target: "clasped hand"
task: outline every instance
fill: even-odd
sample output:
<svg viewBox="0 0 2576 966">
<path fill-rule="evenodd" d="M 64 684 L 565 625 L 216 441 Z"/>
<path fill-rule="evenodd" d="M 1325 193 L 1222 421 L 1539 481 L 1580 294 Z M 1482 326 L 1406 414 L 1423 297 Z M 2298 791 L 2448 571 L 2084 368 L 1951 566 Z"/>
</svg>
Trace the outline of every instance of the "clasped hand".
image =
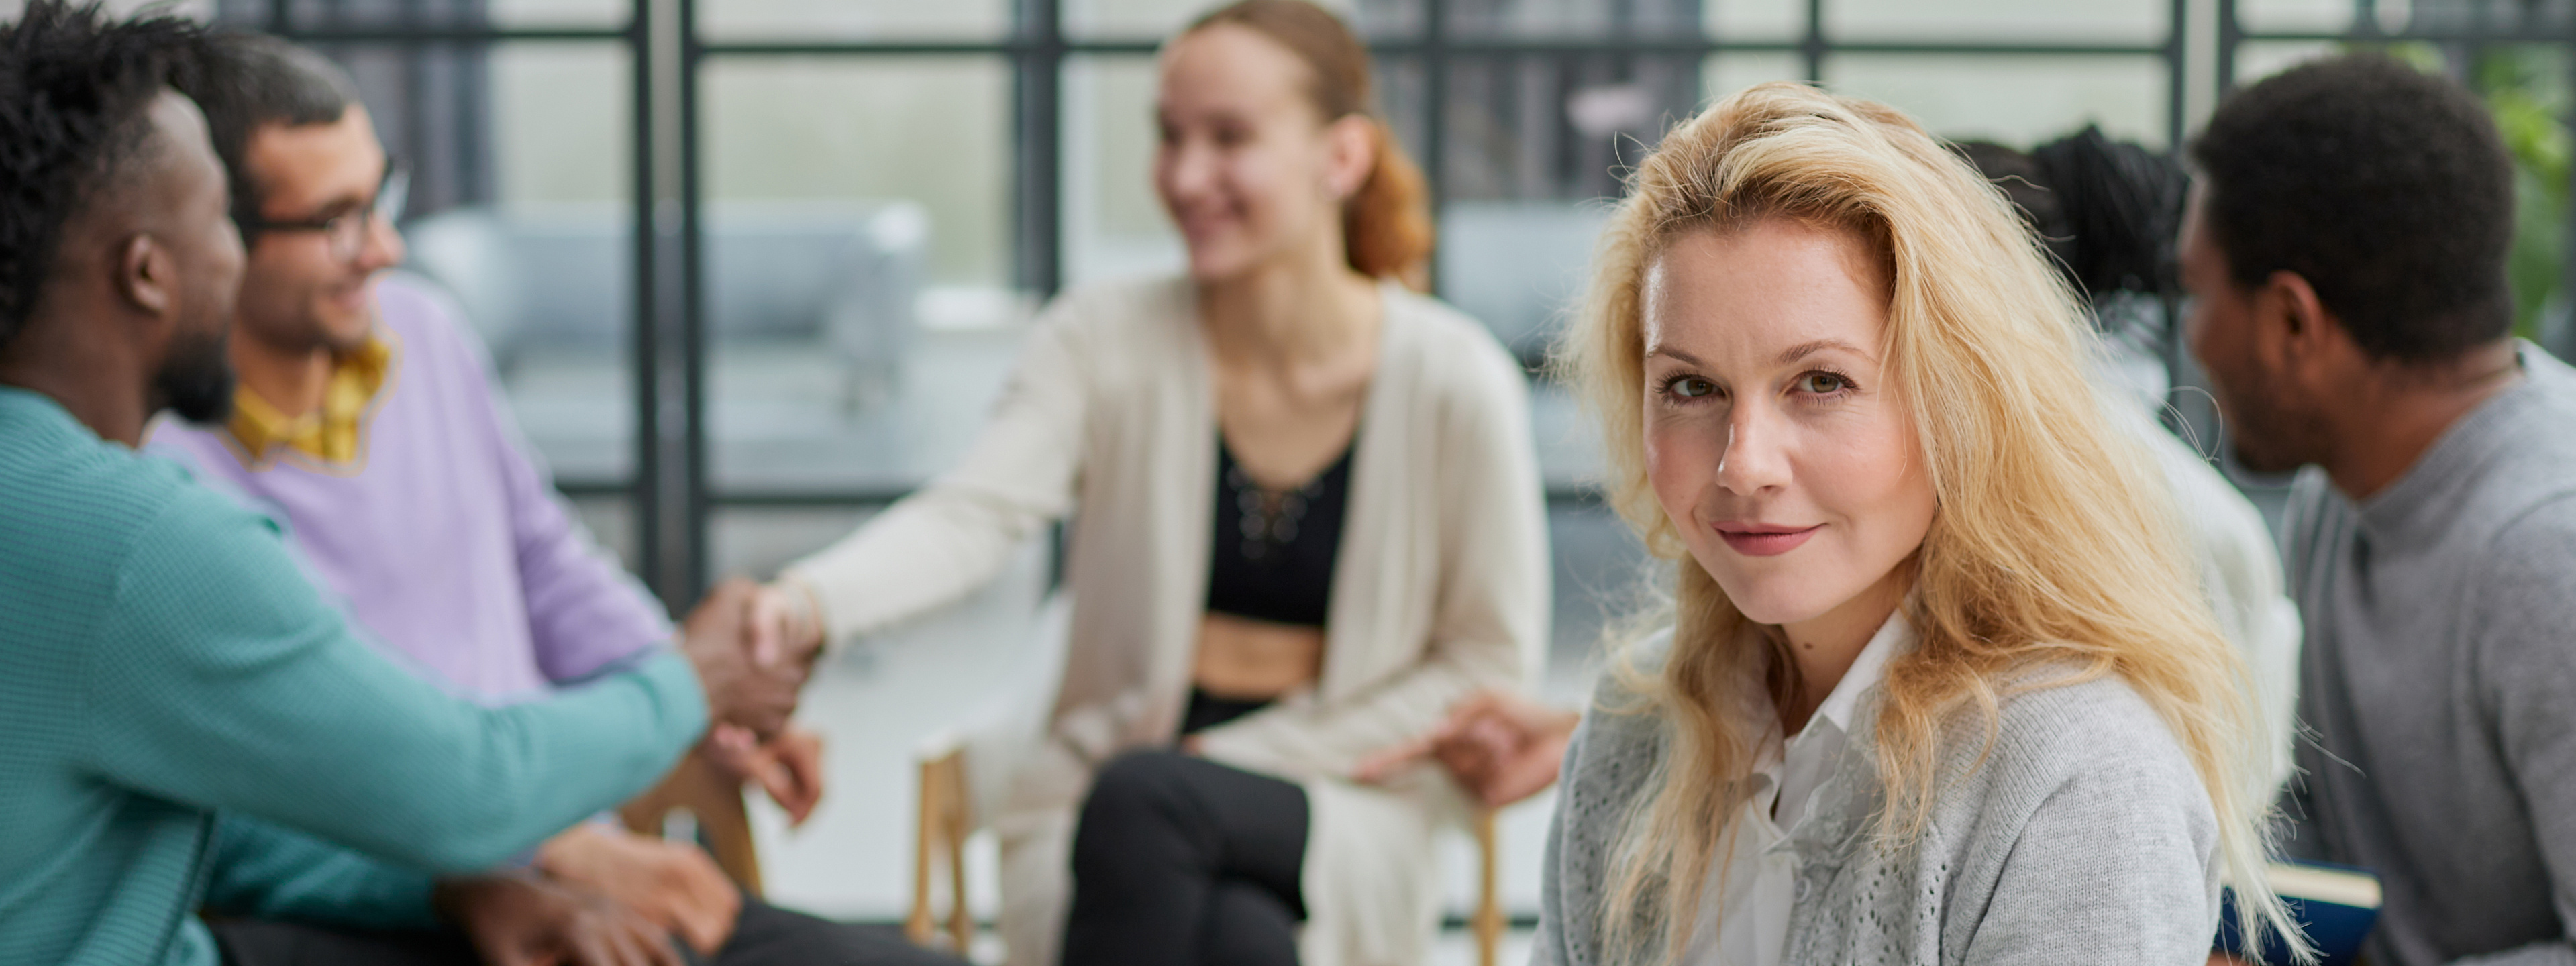
<svg viewBox="0 0 2576 966">
<path fill-rule="evenodd" d="M 1544 705 L 1510 692 L 1485 690 L 1456 703 L 1447 718 L 1427 734 L 1371 755 L 1357 766 L 1355 777 L 1363 781 L 1381 781 L 1422 760 L 1438 761 L 1464 788 L 1489 807 L 1500 807 L 1532 796 L 1555 782 L 1570 737 L 1580 719 L 1579 714 Z"/>
<path fill-rule="evenodd" d="M 783 731 L 796 707 L 798 692 L 807 677 L 820 644 L 820 635 L 797 635 L 807 639 L 793 641 L 775 596 L 778 592 L 735 577 L 720 584 L 684 620 L 681 650 L 694 666 L 705 693 L 711 725 L 741 727 L 763 743 Z"/>
</svg>

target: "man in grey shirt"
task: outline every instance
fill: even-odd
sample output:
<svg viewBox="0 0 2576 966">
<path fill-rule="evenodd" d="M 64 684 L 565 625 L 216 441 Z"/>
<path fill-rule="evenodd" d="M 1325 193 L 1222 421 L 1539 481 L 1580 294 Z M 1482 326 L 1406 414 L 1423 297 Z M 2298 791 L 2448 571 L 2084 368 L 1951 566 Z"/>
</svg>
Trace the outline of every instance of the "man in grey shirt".
<svg viewBox="0 0 2576 966">
<path fill-rule="evenodd" d="M 2201 176 L 2182 233 L 2184 283 L 2195 299 L 2187 338 L 2208 371 L 2240 461 L 2258 471 L 2299 470 L 2283 549 L 2306 629 L 2300 674 L 2298 767 L 2284 801 L 2291 855 L 2364 867 L 2382 877 L 2385 906 L 2365 954 L 2381 966 L 2447 963 L 2576 963 L 2576 554 L 2576 370 L 2509 334 L 2514 305 L 2504 268 L 2514 220 L 2512 166 L 2486 109 L 2459 85 L 2377 56 L 2343 56 L 2302 66 L 2230 95 L 2191 150 Z"/>
</svg>

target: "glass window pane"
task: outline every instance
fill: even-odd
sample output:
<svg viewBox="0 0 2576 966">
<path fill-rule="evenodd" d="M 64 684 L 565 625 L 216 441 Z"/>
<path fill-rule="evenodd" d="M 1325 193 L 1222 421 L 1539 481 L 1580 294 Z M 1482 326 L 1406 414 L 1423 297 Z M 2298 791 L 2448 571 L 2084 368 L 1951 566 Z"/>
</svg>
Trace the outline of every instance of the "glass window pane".
<svg viewBox="0 0 2576 966">
<path fill-rule="evenodd" d="M 1063 160 L 1066 279 L 1075 286 L 1102 279 L 1178 270 L 1184 262 L 1180 242 L 1154 194 L 1150 176 L 1157 135 L 1152 118 L 1156 82 L 1155 61 L 1148 57 L 1078 57 L 1068 62 L 1063 90 L 1065 151 Z"/>
<path fill-rule="evenodd" d="M 706 317 L 711 343 L 708 417 L 713 475 L 719 488 L 889 492 L 910 488 L 954 462 L 1007 368 L 1017 333 L 1004 327 L 1021 305 L 1011 291 L 1010 70 L 1001 57 L 736 57 L 713 60 L 702 74 Z"/>
<path fill-rule="evenodd" d="M 2236 57 L 2234 79 L 2237 86 L 2246 85 L 2310 60 L 2331 55 L 2339 49 L 2339 45 L 2332 42 L 2291 41 L 2287 42 L 2248 42 L 2239 46 Z"/>
<path fill-rule="evenodd" d="M 2057 0 L 1982 0 L 1973 4 L 1934 4 L 1903 0 L 1835 0 L 1827 5 L 1827 36 L 1836 40 L 1905 41 L 1970 41 L 2159 43 L 2168 35 L 2172 6 L 2167 0 L 2089 0 L 2080 4 Z"/>
<path fill-rule="evenodd" d="M 1450 0 L 1446 8 L 1451 30 L 1462 34 L 1560 38 L 1568 36 L 1644 35 L 1663 36 L 1700 29 L 1704 19 L 1703 0 L 1633 0 L 1623 3 L 1604 3 L 1599 0 Z"/>
<path fill-rule="evenodd" d="M 614 28 L 627 23 L 635 0 L 287 0 L 286 11 L 294 28 L 465 28 L 496 27 Z M 262 26 L 268 18 L 267 0 L 220 0 L 228 21 Z"/>
<path fill-rule="evenodd" d="M 629 348 L 633 326 L 631 206 L 631 63 L 622 45 L 527 43 L 494 46 L 470 85 L 433 85 L 441 97 L 488 97 L 481 107 L 431 105 L 422 118 L 482 113 L 489 125 L 453 129 L 438 137 L 484 159 L 488 181 L 484 194 L 413 206 L 406 228 L 411 268 L 448 287 L 493 353 L 503 389 L 531 443 L 565 485 L 580 488 L 620 485 L 631 476 L 633 417 Z"/>
<path fill-rule="evenodd" d="M 490 22 L 501 27 L 587 26 L 621 26 L 629 21 L 635 5 L 633 0 L 489 0 L 487 9 Z"/>
<path fill-rule="evenodd" d="M 1979 138 L 2022 147 L 2071 133 L 2090 123 L 2098 123 L 2109 136 L 2156 146 L 2164 144 L 2169 93 L 2164 61 L 2150 56 L 2042 56 L 1982 57 L 1919 55 L 1839 55 L 1825 61 L 1827 83 L 1838 92 L 1884 101 L 1910 113 L 1935 135 L 1952 139 Z"/>
<path fill-rule="evenodd" d="M 2238 0 L 2239 25 L 2250 32 L 2342 33 L 2352 25 L 2356 12 L 2356 0 Z"/>
<path fill-rule="evenodd" d="M 925 207 L 931 220 L 926 278 L 938 284 L 1001 286 L 1009 277 L 1010 70 L 1001 58 L 924 58 L 732 57 L 711 62 L 702 74 L 705 195 L 718 208 L 737 202 L 871 201 L 901 197 Z"/>
<path fill-rule="evenodd" d="M 1712 102 L 1757 84 L 1775 81 L 1805 81 L 1803 57 L 1791 54 L 1755 53 L 1720 53 L 1704 61 L 1702 75 L 1706 101 Z"/>
<path fill-rule="evenodd" d="M 1145 39 L 1156 40 L 1170 36 L 1200 16 L 1224 5 L 1225 0 L 1063 0 L 1062 21 L 1069 34 L 1090 38 Z M 1394 37 L 1419 33 L 1423 0 L 1316 0 L 1321 5 L 1340 15 L 1364 37 Z"/>
<path fill-rule="evenodd" d="M 1705 0 L 1702 21 L 1710 36 L 1724 40 L 1778 41 L 1802 38 L 1806 30 L 1806 4 L 1801 0 Z"/>
<path fill-rule="evenodd" d="M 997 38 L 1011 30 L 1008 0 L 940 0 L 926 3 L 915 0 L 703 0 L 699 6 L 702 32 L 714 39 L 764 38 L 837 39 Z"/>
<path fill-rule="evenodd" d="M 1453 200 L 1615 197 L 1619 189 L 1616 171 L 1635 160 L 1671 124 L 1695 111 L 1701 99 L 1701 59 L 1691 55 L 1544 54 L 1453 58 L 1448 84 L 1446 192 Z"/>
</svg>

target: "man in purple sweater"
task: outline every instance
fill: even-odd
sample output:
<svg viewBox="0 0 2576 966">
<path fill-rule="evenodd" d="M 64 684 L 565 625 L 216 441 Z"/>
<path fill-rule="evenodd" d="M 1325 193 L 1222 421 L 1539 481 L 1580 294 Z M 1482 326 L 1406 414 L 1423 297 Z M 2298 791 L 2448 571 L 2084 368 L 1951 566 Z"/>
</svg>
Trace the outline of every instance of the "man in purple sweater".
<svg viewBox="0 0 2576 966">
<path fill-rule="evenodd" d="M 235 493 L 284 521 L 316 584 L 341 598 L 352 618 L 399 659 L 463 697 L 496 704 L 522 700 L 620 668 L 672 633 L 665 613 L 571 518 L 492 390 L 487 357 L 450 302 L 420 282 L 382 275 L 404 255 L 393 225 L 405 178 L 383 151 L 351 81 L 325 58 L 273 38 L 239 33 L 213 38 L 210 64 L 193 86 L 233 185 L 234 216 L 249 249 L 230 354 L 240 380 L 233 417 L 220 429 L 166 422 L 155 430 L 149 448 L 190 465 L 208 485 Z M 746 901 L 701 849 L 630 835 L 604 822 L 575 827 L 547 842 L 533 858 L 539 871 L 642 913 L 720 964 L 937 961 L 891 938 Z M 820 795 L 819 741 L 792 728 L 764 747 L 720 728 L 701 749 L 722 766 L 759 782 L 800 822 Z M 218 931 L 230 956 L 246 965 L 295 960 L 260 950 L 316 943 L 305 928 L 255 924 Z"/>
</svg>

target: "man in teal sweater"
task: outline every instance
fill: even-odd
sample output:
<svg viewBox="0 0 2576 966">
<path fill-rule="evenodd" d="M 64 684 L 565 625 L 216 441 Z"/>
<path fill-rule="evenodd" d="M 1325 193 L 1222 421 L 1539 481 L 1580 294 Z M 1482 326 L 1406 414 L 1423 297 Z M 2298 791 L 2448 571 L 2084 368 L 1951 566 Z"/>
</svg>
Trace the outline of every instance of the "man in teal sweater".
<svg viewBox="0 0 2576 966">
<path fill-rule="evenodd" d="M 194 913 L 199 907 L 332 918 L 355 925 L 425 925 L 443 912 L 495 963 L 566 955 L 585 962 L 675 962 L 668 940 L 602 916 L 530 917 L 558 897 L 528 878 L 491 873 L 557 830 L 641 791 L 716 719 L 774 733 L 792 709 L 802 662 L 746 648 L 748 585 L 729 585 L 691 616 L 679 649 L 657 649 L 547 700 L 488 709 L 442 694 L 358 639 L 292 564 L 273 524 L 132 450 L 155 410 L 216 420 L 232 396 L 224 340 L 243 261 L 221 169 L 197 109 L 168 84 L 196 56 L 197 28 L 162 16 L 113 24 L 56 0 L 37 0 L 0 32 L 0 558 L 0 963 L 214 964 L 217 954 Z"/>
</svg>

